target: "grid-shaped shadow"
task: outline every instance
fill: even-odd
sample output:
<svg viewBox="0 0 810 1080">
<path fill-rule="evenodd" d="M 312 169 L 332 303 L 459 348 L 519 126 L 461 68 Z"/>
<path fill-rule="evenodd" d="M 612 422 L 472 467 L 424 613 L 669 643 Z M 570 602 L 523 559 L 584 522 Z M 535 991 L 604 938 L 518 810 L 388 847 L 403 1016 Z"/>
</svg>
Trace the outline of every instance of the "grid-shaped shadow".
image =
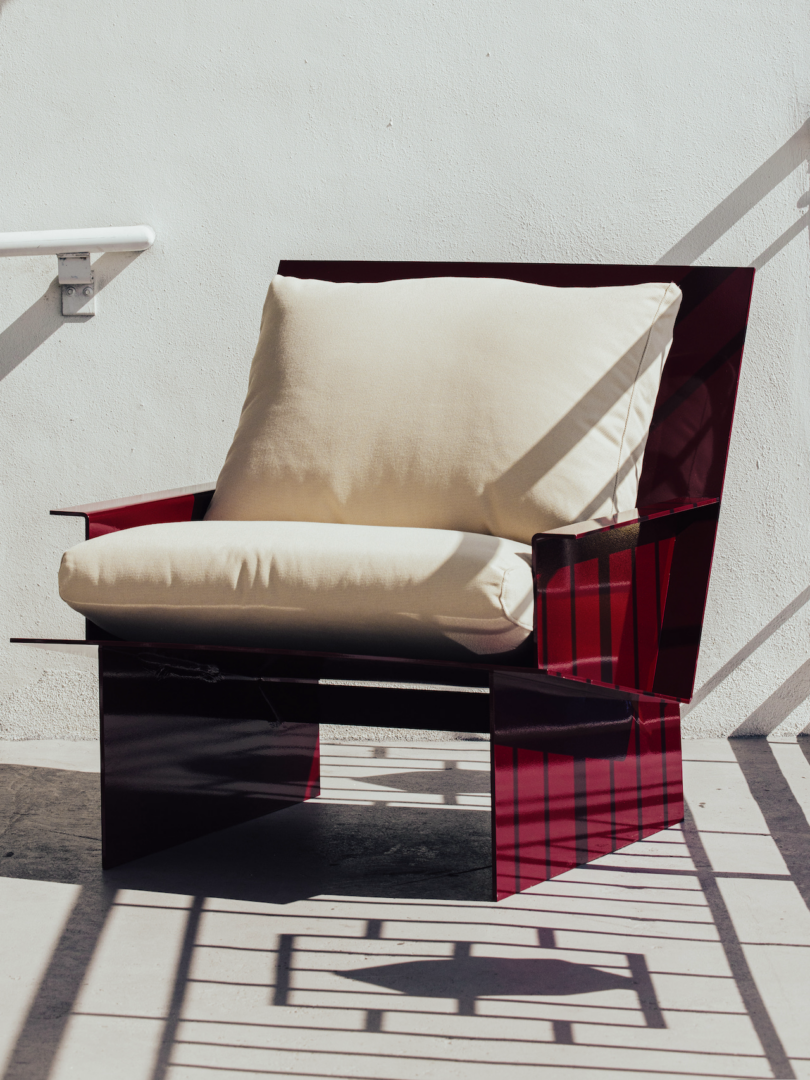
<svg viewBox="0 0 810 1080">
<path fill-rule="evenodd" d="M 145 1030 L 127 1065 L 132 1075 L 151 1080 L 214 1074 L 340 1078 L 357 1074 L 407 1079 L 426 1069 L 436 1076 L 481 1076 L 533 1067 L 540 1076 L 595 1069 L 608 1075 L 795 1076 L 774 1014 L 753 979 L 747 952 L 722 893 L 723 878 L 761 878 L 760 874 L 715 872 L 692 823 L 560 877 L 498 906 L 456 894 L 437 898 L 437 881 L 402 880 L 377 898 L 360 891 L 354 865 L 387 813 L 410 824 L 423 815 L 435 829 L 408 839 L 415 847 L 471 818 L 485 824 L 489 815 L 452 801 L 464 797 L 483 799 L 487 746 L 436 745 L 390 748 L 346 744 L 325 749 L 325 802 L 317 810 L 346 827 L 346 811 L 360 811 L 353 854 L 331 849 L 345 881 L 342 891 L 317 895 L 300 885 L 285 896 L 271 891 L 263 853 L 238 839 L 243 830 L 257 840 L 256 822 L 192 844 L 105 875 L 105 891 L 89 877 L 21 1031 L 5 1080 L 49 1080 L 55 1066 L 77 1069 L 99 1027 L 126 1046 L 138 1024 Z M 17 850 L 57 843 L 41 817 L 29 837 L 16 833 Z M 121 944 L 127 928 L 146 958 L 142 968 L 127 969 Z M 305 871 L 305 863 L 277 849 L 284 862 L 270 869 L 282 877 Z M 14 805 L 2 808 L 7 818 L 33 804 L 35 780 L 25 801 L 19 782 Z M 463 829 L 454 833 L 457 859 L 469 858 Z M 239 859 L 252 862 L 253 876 L 234 874 Z M 401 834 L 382 837 L 394 858 Z M 267 821 L 295 818 L 293 810 L 270 816 Z M 292 846 L 310 841 L 293 834 Z M 0 867 L 13 874 L 13 858 Z"/>
</svg>

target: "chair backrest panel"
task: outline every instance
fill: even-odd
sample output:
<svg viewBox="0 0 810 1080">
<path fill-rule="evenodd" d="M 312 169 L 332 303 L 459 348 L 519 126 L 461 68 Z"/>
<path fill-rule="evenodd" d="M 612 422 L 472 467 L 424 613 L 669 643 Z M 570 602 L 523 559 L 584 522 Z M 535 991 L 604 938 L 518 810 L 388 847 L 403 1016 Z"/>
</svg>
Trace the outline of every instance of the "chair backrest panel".
<svg viewBox="0 0 810 1080">
<path fill-rule="evenodd" d="M 288 276 L 338 282 L 378 282 L 398 279 L 447 276 L 498 277 L 557 287 L 598 287 L 674 281 L 684 293 L 673 342 L 664 370 L 649 435 L 639 487 L 638 504 L 650 504 L 674 498 L 721 497 L 754 274 L 751 268 L 668 266 L 503 263 L 389 262 L 282 260 L 278 272 Z"/>
<path fill-rule="evenodd" d="M 639 489 L 639 502 L 654 503 L 673 498 L 721 497 L 722 493 L 754 275 L 753 268 L 706 268 L 688 268 L 684 274 L 673 277 L 684 293 L 671 350 L 665 367 L 653 416 Z"/>
</svg>

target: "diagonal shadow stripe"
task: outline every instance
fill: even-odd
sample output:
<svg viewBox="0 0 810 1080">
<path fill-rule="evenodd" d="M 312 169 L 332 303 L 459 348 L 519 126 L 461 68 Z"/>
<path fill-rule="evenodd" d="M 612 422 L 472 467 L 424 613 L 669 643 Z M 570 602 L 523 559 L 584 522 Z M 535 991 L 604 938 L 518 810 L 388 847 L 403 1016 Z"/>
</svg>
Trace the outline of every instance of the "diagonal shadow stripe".
<svg viewBox="0 0 810 1080">
<path fill-rule="evenodd" d="M 810 600 L 810 586 L 804 590 L 727 662 L 701 686 L 694 696 L 690 705 L 685 707 L 684 715 L 696 707 L 790 619 Z"/>
<path fill-rule="evenodd" d="M 683 299 L 675 323 L 676 333 L 681 326 L 701 304 L 719 288 L 730 277 L 737 271 L 737 267 L 701 267 L 692 269 L 678 282 L 683 294 Z"/>
<path fill-rule="evenodd" d="M 805 230 L 810 222 L 810 214 L 804 214 L 788 229 L 784 232 L 756 258 L 752 261 L 751 266 L 758 270 L 779 253 L 788 243 Z"/>
<path fill-rule="evenodd" d="M 12 323 L 0 332 L 0 381 L 8 375 L 57 331 L 73 324 L 85 325 L 86 318 L 66 318 L 61 315 L 61 295 L 58 280 L 54 278 L 43 295 Z M 142 252 L 109 252 L 102 255 L 93 265 L 96 296 L 131 264 Z"/>
<path fill-rule="evenodd" d="M 642 457 L 642 453 L 646 446 L 646 442 L 641 446 L 637 447 L 625 460 L 618 469 L 616 478 L 612 478 L 594 498 L 591 502 L 580 511 L 579 520 L 584 521 L 590 520 L 597 511 L 601 508 L 616 486 L 621 484 L 633 468 L 638 470 L 639 461 Z"/>
<path fill-rule="evenodd" d="M 97 887 L 85 886 L 79 896 L 37 992 L 17 1041 L 3 1080 L 48 1080 L 75 1002 L 93 956 L 99 938 L 117 893 L 117 889 L 105 886 Z"/>
<path fill-rule="evenodd" d="M 648 339 L 650 331 L 646 331 L 614 364 L 539 441 L 495 480 L 484 487 L 489 495 L 502 488 L 514 496 L 528 491 L 576 446 L 598 422 L 619 400 L 628 388 L 628 381 L 619 375 L 622 366 L 627 364 L 628 358 L 640 344 Z M 645 347 L 634 379 L 639 379 L 657 359 Z"/>
<path fill-rule="evenodd" d="M 688 805 L 686 804 L 682 830 L 701 889 L 705 897 L 733 978 L 774 1077 L 780 1080 L 795 1080 L 795 1075 L 784 1047 L 757 987 L 740 941 Z"/>
<path fill-rule="evenodd" d="M 170 1003 L 152 1073 L 151 1080 L 164 1080 L 170 1067 L 170 1059 L 174 1047 L 187 990 L 194 948 L 196 943 L 205 898 L 199 896 L 195 896 L 188 914 L 184 936 L 176 968 Z"/>
<path fill-rule="evenodd" d="M 780 183 L 807 159 L 810 146 L 810 121 L 806 121 L 791 138 L 787 141 L 658 260 L 658 265 L 691 263 L 705 252 Z"/>
<path fill-rule="evenodd" d="M 747 737 L 768 734 L 791 715 L 810 695 L 810 659 L 795 671 L 731 733 L 729 737 Z"/>
<path fill-rule="evenodd" d="M 750 790 L 764 817 L 769 830 L 806 905 L 810 908 L 810 825 L 775 757 L 767 738 L 730 738 L 729 742 Z"/>
<path fill-rule="evenodd" d="M 672 394 L 662 403 L 657 405 L 651 431 L 667 418 L 704 384 L 727 362 L 742 351 L 745 341 L 746 331 L 744 327 L 739 331 L 716 353 L 707 361 Z"/>
</svg>

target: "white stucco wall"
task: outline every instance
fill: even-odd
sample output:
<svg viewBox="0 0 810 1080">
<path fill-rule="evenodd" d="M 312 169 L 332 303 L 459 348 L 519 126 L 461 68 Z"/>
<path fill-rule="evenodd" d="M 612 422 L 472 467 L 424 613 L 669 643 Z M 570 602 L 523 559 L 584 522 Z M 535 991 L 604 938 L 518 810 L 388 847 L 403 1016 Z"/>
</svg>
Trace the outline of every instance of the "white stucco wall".
<svg viewBox="0 0 810 1080">
<path fill-rule="evenodd" d="M 810 723 L 810 305 L 807 211 L 810 96 L 810 41 L 807 0 L 705 4 L 705 0 L 507 1 L 364 0 L 108 1 L 0 0 L 0 231 L 148 223 L 158 231 L 156 247 L 142 255 L 98 256 L 98 314 L 85 325 L 60 319 L 55 257 L 0 260 L 0 422 L 3 435 L 0 604 L 0 733 L 72 732 L 71 703 L 87 710 L 90 662 L 1 643 L 12 635 L 78 635 L 82 621 L 57 598 L 56 572 L 61 551 L 82 537 L 78 520 L 47 517 L 52 507 L 215 479 L 238 417 L 267 283 L 281 257 L 656 262 L 759 266 L 694 707 L 686 715 L 687 732 L 798 732 Z"/>
</svg>

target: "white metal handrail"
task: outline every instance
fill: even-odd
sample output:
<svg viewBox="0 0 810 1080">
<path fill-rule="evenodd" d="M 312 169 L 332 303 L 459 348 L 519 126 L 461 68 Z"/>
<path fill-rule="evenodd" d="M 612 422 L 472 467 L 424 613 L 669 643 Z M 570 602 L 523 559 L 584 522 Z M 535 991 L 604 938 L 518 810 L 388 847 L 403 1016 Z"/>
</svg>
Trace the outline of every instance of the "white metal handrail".
<svg viewBox="0 0 810 1080">
<path fill-rule="evenodd" d="M 0 256 L 57 255 L 72 253 L 96 253 L 146 250 L 155 242 L 155 231 L 149 225 L 137 225 L 102 228 L 54 230 L 0 233 Z"/>
<path fill-rule="evenodd" d="M 116 227 L 0 233 L 0 256 L 56 255 L 58 259 L 58 280 L 61 287 L 61 309 L 64 316 L 91 316 L 95 314 L 95 280 L 90 258 L 91 253 L 141 251 L 151 247 L 155 240 L 155 231 L 148 225 Z"/>
</svg>

